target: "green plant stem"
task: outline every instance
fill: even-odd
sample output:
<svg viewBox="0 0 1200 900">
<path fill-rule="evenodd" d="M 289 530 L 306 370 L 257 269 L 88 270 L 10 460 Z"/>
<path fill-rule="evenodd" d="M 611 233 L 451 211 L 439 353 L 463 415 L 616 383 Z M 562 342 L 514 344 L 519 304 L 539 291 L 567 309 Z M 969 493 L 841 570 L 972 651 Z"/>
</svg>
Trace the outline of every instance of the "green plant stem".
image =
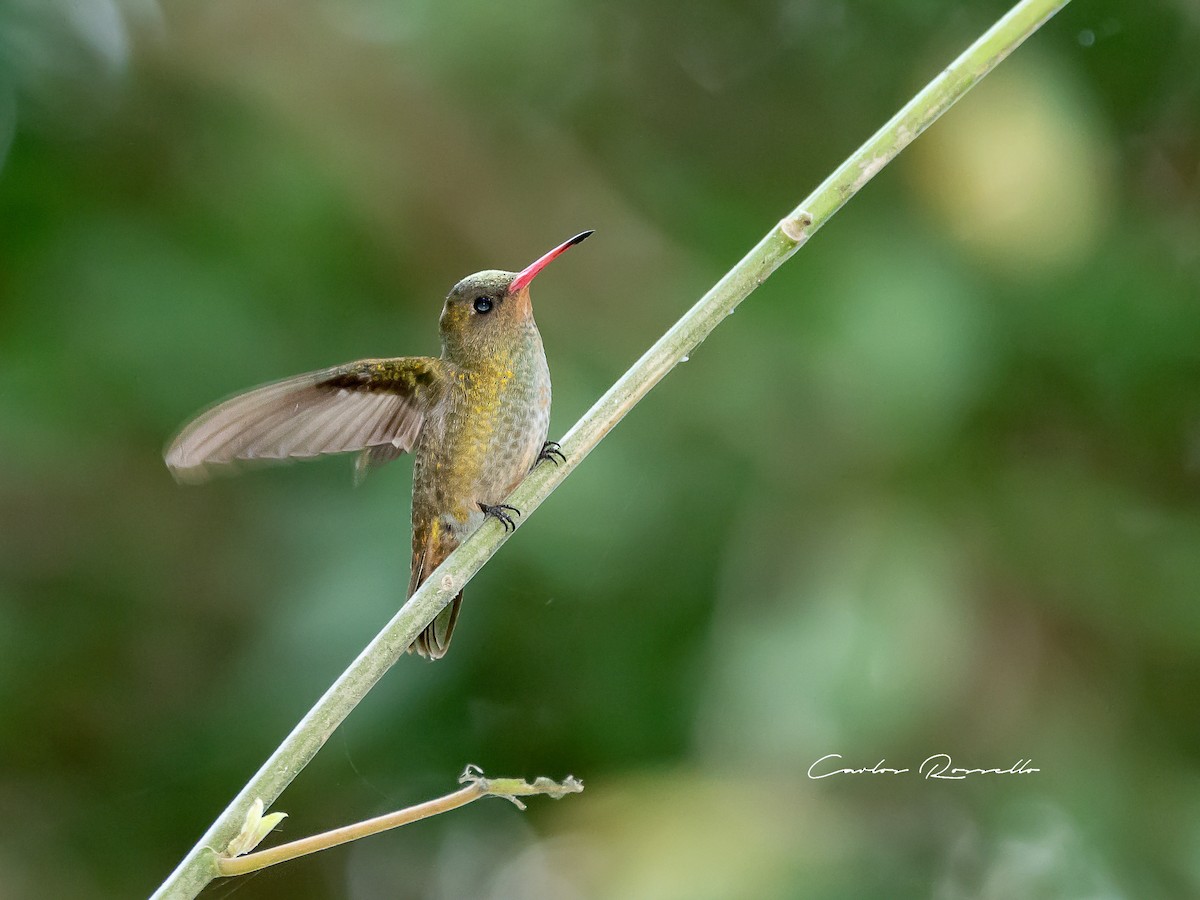
<svg viewBox="0 0 1200 900">
<path fill-rule="evenodd" d="M 842 164 L 792 212 L 779 222 L 614 384 L 575 425 L 561 442 L 566 462 L 558 466 L 542 463 L 506 500 L 522 510 L 526 519 L 645 394 L 655 385 L 880 170 L 1069 0 L 1021 0 Z M 260 796 L 269 807 L 370 689 L 399 658 L 415 638 L 508 538 L 500 524 L 490 520 L 453 552 L 331 686 L 221 814 L 156 892 L 155 898 L 191 898 L 219 874 L 215 847 L 224 847 L 239 830 L 252 801 Z"/>
</svg>

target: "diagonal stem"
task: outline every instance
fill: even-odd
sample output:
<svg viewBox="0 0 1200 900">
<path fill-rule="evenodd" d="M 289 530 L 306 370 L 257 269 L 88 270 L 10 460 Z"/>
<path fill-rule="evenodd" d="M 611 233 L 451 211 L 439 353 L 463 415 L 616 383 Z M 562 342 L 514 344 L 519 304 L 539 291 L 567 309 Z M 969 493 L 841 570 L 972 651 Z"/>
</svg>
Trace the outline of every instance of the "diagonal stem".
<svg viewBox="0 0 1200 900">
<path fill-rule="evenodd" d="M 844 162 L 810 196 L 776 225 L 621 377 L 571 429 L 561 443 L 566 461 L 558 466 L 540 464 L 507 500 L 530 515 L 624 416 L 655 385 L 880 170 L 1069 0 L 1021 0 Z M 192 898 L 218 874 L 216 847 L 224 847 L 238 831 L 253 800 L 260 796 L 269 806 L 318 751 L 331 734 L 420 633 L 509 537 L 498 522 L 487 522 L 452 553 L 331 686 L 221 814 L 158 890 L 154 898 Z"/>
</svg>

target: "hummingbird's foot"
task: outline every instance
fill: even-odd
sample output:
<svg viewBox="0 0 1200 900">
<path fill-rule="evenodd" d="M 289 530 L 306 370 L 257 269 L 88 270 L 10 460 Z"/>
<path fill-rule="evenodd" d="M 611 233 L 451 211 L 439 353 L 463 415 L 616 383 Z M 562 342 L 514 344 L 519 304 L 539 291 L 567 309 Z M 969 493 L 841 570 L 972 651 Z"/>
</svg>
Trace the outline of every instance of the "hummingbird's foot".
<svg viewBox="0 0 1200 900">
<path fill-rule="evenodd" d="M 535 465 L 540 462 L 548 460 L 553 462 L 557 465 L 560 461 L 565 462 L 566 458 L 561 449 L 561 445 L 555 441 L 546 441 L 539 452 Z"/>
<path fill-rule="evenodd" d="M 486 516 L 492 516 L 499 520 L 506 531 L 515 531 L 517 526 L 510 513 L 519 517 L 521 513 L 519 509 L 508 504 L 488 505 L 481 502 L 477 504 Z"/>
</svg>

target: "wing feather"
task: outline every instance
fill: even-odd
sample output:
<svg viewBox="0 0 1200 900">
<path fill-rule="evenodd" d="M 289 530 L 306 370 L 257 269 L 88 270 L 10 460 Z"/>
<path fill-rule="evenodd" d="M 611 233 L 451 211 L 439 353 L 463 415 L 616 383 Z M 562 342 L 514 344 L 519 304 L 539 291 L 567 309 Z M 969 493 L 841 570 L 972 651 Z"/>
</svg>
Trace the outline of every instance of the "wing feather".
<svg viewBox="0 0 1200 900">
<path fill-rule="evenodd" d="M 264 385 L 216 404 L 185 426 L 165 449 L 166 466 L 181 481 L 203 481 L 222 468 L 243 460 L 279 460 L 350 451 L 371 451 L 371 465 L 381 463 L 415 446 L 426 412 L 441 395 L 443 379 L 439 359 L 412 357 L 363 361 L 312 372 Z M 385 452 L 372 453 L 377 446 Z"/>
</svg>

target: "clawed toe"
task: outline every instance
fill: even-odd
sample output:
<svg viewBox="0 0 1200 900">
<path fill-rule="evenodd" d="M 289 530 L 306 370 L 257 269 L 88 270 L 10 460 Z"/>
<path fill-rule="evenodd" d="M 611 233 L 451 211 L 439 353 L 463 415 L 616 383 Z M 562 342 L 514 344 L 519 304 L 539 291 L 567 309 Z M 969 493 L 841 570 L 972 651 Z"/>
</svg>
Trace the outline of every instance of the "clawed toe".
<svg viewBox="0 0 1200 900">
<path fill-rule="evenodd" d="M 560 461 L 565 462 L 566 458 L 561 450 L 561 446 L 558 442 L 552 441 L 546 441 L 540 451 L 537 458 L 537 462 L 548 460 L 553 462 L 557 465 Z"/>
<path fill-rule="evenodd" d="M 505 504 L 489 505 L 482 503 L 478 503 L 479 508 L 488 516 L 498 519 L 507 532 L 515 531 L 517 526 L 512 516 L 521 516 L 520 510 L 513 506 Z"/>
</svg>

